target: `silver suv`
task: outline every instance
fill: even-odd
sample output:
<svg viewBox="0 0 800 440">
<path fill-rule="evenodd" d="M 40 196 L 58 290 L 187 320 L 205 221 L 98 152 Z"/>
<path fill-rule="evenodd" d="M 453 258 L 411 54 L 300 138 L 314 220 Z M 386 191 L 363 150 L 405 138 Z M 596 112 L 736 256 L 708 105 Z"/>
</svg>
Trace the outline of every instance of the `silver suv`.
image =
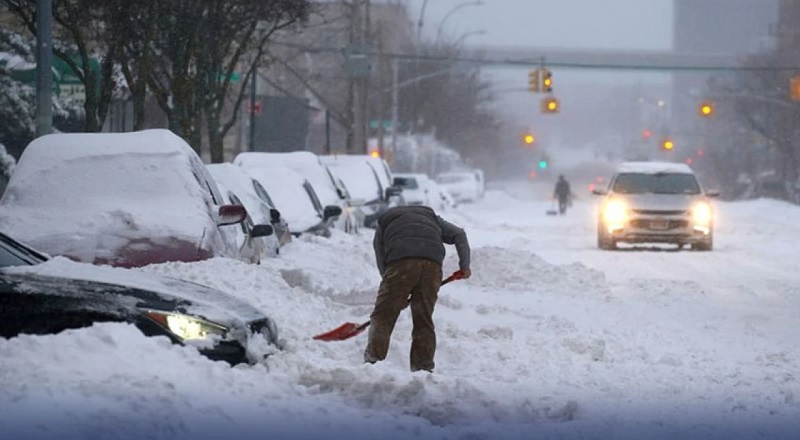
<svg viewBox="0 0 800 440">
<path fill-rule="evenodd" d="M 594 194 L 603 196 L 597 221 L 597 244 L 600 249 L 609 250 L 616 248 L 617 243 L 676 243 L 680 249 L 689 243 L 694 250 L 709 251 L 713 248 L 713 229 L 714 211 L 709 199 L 719 195 L 718 191 L 704 191 L 690 167 L 686 164 L 666 162 L 625 162 L 620 164 L 609 183 L 608 189 L 594 189 Z"/>
</svg>

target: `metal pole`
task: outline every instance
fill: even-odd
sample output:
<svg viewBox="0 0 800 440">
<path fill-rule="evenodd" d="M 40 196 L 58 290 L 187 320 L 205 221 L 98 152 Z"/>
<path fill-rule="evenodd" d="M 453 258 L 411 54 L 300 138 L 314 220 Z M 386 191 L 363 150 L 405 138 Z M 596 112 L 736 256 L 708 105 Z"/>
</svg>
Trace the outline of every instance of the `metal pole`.
<svg viewBox="0 0 800 440">
<path fill-rule="evenodd" d="M 37 57 L 36 70 L 36 137 L 42 136 L 52 132 L 52 91 L 53 85 L 52 62 L 52 0 L 37 0 L 37 32 L 36 53 Z"/>
<path fill-rule="evenodd" d="M 248 151 L 255 151 L 255 121 L 256 91 L 256 86 L 257 88 L 256 80 L 258 68 L 258 61 L 256 58 L 251 79 L 250 103 L 249 128 L 249 136 Z"/>
<path fill-rule="evenodd" d="M 325 111 L 325 155 L 331 155 L 330 122 L 330 112 L 327 108 Z"/>
<path fill-rule="evenodd" d="M 399 62 L 396 58 L 392 60 L 392 107 L 391 109 L 392 149 L 394 155 L 397 151 L 397 139 L 399 112 L 399 88 L 398 84 L 399 78 Z"/>
</svg>

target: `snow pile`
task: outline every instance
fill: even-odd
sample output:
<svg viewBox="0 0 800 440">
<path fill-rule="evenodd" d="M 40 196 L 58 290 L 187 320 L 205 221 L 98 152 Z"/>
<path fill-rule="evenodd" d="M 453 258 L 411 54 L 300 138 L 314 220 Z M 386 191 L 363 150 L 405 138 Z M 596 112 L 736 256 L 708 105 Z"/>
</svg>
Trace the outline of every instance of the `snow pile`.
<svg viewBox="0 0 800 440">
<path fill-rule="evenodd" d="M 144 338 L 130 325 L 104 324 L 57 335 L 0 339 L 0 425 L 11 438 L 142 438 L 142 432 L 155 439 L 239 438 L 466 439 L 578 438 L 583 439 L 694 439 L 795 438 L 800 429 L 800 386 L 797 315 L 800 303 L 792 238 L 800 237 L 799 208 L 765 201 L 720 205 L 718 249 L 710 253 L 627 250 L 604 252 L 595 249 L 591 205 L 579 202 L 565 217 L 544 217 L 539 199 L 488 191 L 484 201 L 448 212 L 445 218 L 467 228 L 473 248 L 473 278 L 442 286 L 434 317 L 437 328 L 436 372 L 408 372 L 412 322 L 408 309 L 399 314 L 387 360 L 373 365 L 363 363 L 366 333 L 341 342 L 316 342 L 310 337 L 349 321 L 360 323 L 368 320 L 379 278 L 374 267 L 370 233 L 347 235 L 337 230 L 329 240 L 303 236 L 284 247 L 278 259 L 265 259 L 259 267 L 221 258 L 194 263 L 168 263 L 139 269 L 207 284 L 243 298 L 276 320 L 287 348 L 258 365 L 232 368 L 208 360 L 190 348 L 175 347 L 163 338 Z M 445 274 L 457 267 L 453 248 L 448 246 Z"/>
</svg>

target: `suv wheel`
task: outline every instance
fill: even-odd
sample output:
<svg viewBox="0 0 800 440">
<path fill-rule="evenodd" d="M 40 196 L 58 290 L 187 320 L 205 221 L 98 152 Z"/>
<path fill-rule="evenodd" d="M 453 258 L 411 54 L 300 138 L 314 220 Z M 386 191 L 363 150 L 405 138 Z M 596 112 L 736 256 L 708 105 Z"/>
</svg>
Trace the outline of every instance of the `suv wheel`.
<svg viewBox="0 0 800 440">
<path fill-rule="evenodd" d="M 707 239 L 703 240 L 703 241 L 692 244 L 692 250 L 701 251 L 711 251 L 713 248 L 713 231 L 709 235 Z"/>
<path fill-rule="evenodd" d="M 599 249 L 606 250 L 612 250 L 616 249 L 616 242 L 608 234 L 605 227 L 602 222 L 598 222 L 597 233 L 597 245 Z"/>
</svg>

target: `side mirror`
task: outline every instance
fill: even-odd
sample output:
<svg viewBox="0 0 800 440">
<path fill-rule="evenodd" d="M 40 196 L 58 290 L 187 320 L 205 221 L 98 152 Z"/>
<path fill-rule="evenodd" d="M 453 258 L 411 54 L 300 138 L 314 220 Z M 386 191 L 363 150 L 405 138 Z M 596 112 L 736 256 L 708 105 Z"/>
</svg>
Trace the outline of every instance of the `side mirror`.
<svg viewBox="0 0 800 440">
<path fill-rule="evenodd" d="M 274 208 L 270 208 L 270 218 L 271 222 L 275 223 L 279 222 L 281 218 L 281 214 L 280 211 Z"/>
<path fill-rule="evenodd" d="M 275 232 L 272 226 L 267 224 L 260 224 L 254 226 L 251 231 L 250 236 L 253 237 L 266 237 L 271 235 Z"/>
<path fill-rule="evenodd" d="M 217 226 L 224 226 L 238 224 L 244 221 L 247 216 L 247 210 L 241 205 L 224 205 L 219 207 L 217 219 Z"/>
<path fill-rule="evenodd" d="M 595 195 L 600 195 L 600 196 L 608 194 L 606 189 L 596 188 L 592 190 L 592 193 Z"/>
<path fill-rule="evenodd" d="M 400 196 L 402 193 L 402 188 L 397 186 L 391 186 L 387 188 L 386 187 L 385 194 L 386 199 L 388 199 L 392 197 Z"/>
<path fill-rule="evenodd" d="M 715 198 L 720 196 L 720 191 L 718 190 L 708 190 L 710 191 L 706 191 L 705 196 L 711 198 Z"/>
<path fill-rule="evenodd" d="M 341 207 L 334 205 L 329 205 L 324 208 L 323 215 L 323 221 L 326 221 L 331 218 L 336 217 L 342 214 L 342 210 Z"/>
</svg>

